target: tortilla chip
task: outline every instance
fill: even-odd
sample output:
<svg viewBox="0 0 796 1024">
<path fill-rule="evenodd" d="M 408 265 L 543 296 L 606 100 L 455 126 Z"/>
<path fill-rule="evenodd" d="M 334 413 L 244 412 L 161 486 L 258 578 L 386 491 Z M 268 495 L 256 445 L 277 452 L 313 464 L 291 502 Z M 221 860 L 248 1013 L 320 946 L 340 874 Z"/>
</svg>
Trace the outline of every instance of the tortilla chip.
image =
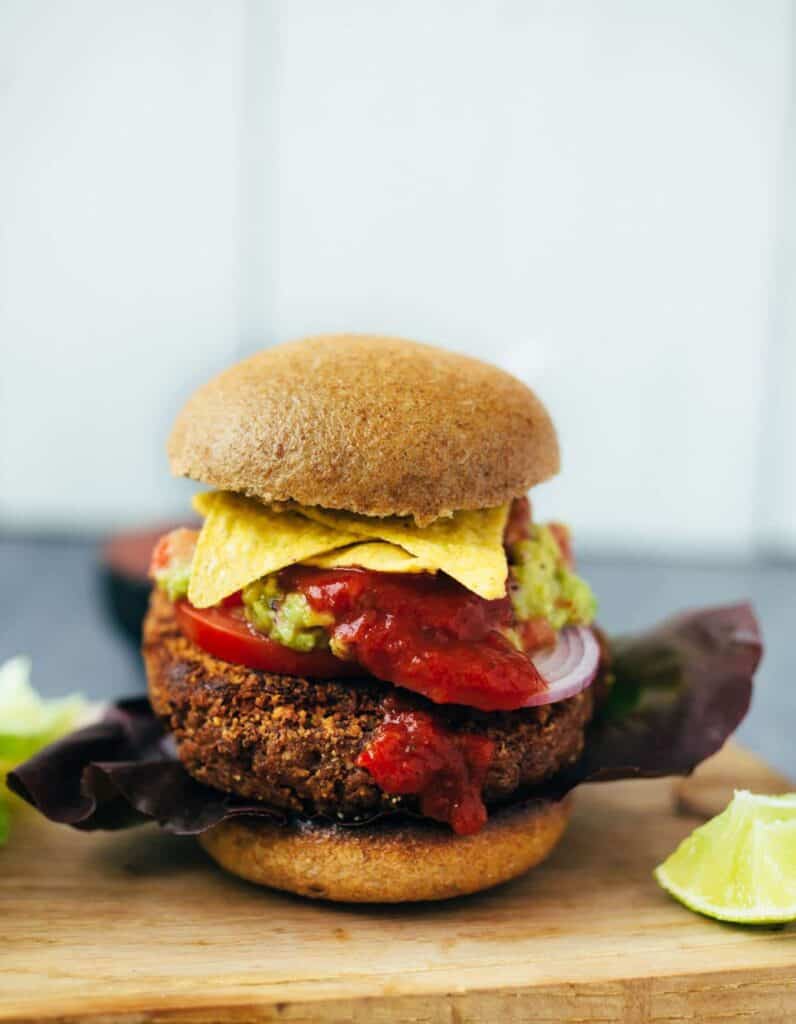
<svg viewBox="0 0 796 1024">
<path fill-rule="evenodd" d="M 326 569 L 350 567 L 357 567 L 379 572 L 410 573 L 430 572 L 434 574 L 437 570 L 436 565 L 414 556 L 400 547 L 385 542 L 375 541 L 355 544 L 349 547 L 338 549 L 304 560 L 304 564 Z"/>
<path fill-rule="evenodd" d="M 349 545 L 357 540 L 359 536 L 310 520 L 291 511 L 276 512 L 257 501 L 227 492 L 212 492 L 198 495 L 194 500 L 195 509 L 206 517 L 196 546 L 187 599 L 197 608 L 211 607 L 258 578 L 332 549 Z"/>
<path fill-rule="evenodd" d="M 429 565 L 445 572 L 468 589 L 486 599 L 496 599 L 505 596 L 508 567 L 503 542 L 503 536 L 509 512 L 509 505 L 489 509 L 457 512 L 421 528 L 408 518 L 392 517 L 381 518 L 360 516 L 352 513 L 292 505 L 293 511 L 316 523 L 364 538 L 376 538 L 402 548 Z"/>
</svg>

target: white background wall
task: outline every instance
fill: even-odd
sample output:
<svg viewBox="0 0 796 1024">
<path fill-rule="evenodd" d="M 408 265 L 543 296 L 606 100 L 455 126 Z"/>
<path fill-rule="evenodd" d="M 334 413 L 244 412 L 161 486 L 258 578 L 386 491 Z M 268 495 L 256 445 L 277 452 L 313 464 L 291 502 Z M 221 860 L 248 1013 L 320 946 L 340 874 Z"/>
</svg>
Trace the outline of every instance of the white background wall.
<svg viewBox="0 0 796 1024">
<path fill-rule="evenodd" d="M 564 475 L 539 493 L 540 507 L 574 522 L 582 545 L 709 555 L 796 548 L 796 140 L 793 4 L 785 0 L 502 0 L 403 0 L 399 4 L 365 0 L 113 0 L 3 0 L 0 4 L 0 526 L 86 528 L 167 515 L 185 508 L 186 489 L 169 480 L 162 445 L 172 416 L 191 387 L 225 363 L 263 344 L 317 330 L 356 329 L 403 333 L 490 358 L 528 380 L 549 403 L 563 435 Z"/>
</svg>

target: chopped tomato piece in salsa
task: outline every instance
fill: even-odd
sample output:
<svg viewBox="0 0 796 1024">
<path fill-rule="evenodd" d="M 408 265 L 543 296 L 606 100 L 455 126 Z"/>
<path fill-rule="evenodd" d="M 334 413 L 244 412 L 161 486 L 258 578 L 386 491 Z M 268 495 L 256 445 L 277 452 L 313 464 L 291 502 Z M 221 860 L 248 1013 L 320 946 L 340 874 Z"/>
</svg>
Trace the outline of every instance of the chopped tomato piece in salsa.
<svg viewBox="0 0 796 1024">
<path fill-rule="evenodd" d="M 544 617 L 538 616 L 518 624 L 518 630 L 524 650 L 531 654 L 540 650 L 555 646 L 557 637 L 556 631 Z"/>
<path fill-rule="evenodd" d="M 159 574 L 170 569 L 177 562 L 191 563 L 198 536 L 198 530 L 180 527 L 160 537 L 152 552 L 149 571 L 149 575 L 154 578 Z"/>
<path fill-rule="evenodd" d="M 504 544 L 508 549 L 514 544 L 529 537 L 531 524 L 531 510 L 530 501 L 526 496 L 513 501 L 510 508 L 509 517 L 504 532 Z"/>
</svg>

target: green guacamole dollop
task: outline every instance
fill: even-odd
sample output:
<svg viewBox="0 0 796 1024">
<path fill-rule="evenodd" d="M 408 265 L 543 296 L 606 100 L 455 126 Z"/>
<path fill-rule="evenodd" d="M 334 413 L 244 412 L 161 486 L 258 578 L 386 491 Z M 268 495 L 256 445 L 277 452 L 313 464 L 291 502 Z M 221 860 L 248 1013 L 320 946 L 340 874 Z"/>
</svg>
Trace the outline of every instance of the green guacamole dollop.
<svg viewBox="0 0 796 1024">
<path fill-rule="evenodd" d="M 187 598 L 192 566 L 192 561 L 174 561 L 165 568 L 157 571 L 155 575 L 155 581 L 158 587 L 163 590 L 172 602 Z"/>
<path fill-rule="evenodd" d="M 589 625 L 596 614 L 596 600 L 590 586 L 569 568 L 553 531 L 547 526 L 533 524 L 530 537 L 513 545 L 511 551 L 512 560 L 510 593 L 516 616 L 520 621 L 543 616 L 556 631 L 568 625 Z"/>
<path fill-rule="evenodd" d="M 250 584 L 243 589 L 242 596 L 246 616 L 255 628 L 273 640 L 293 650 L 304 653 L 328 647 L 328 632 L 326 628 L 334 622 L 331 616 L 314 610 L 302 594 L 293 592 L 286 594 L 280 591 L 276 577 L 271 575 Z"/>
</svg>

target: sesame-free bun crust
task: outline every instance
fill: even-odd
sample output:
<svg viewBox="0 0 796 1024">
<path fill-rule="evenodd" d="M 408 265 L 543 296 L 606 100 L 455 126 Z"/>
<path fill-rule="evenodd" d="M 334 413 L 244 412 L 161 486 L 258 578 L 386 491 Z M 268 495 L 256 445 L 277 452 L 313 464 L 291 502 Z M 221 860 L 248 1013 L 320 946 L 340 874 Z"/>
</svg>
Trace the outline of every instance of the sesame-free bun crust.
<svg viewBox="0 0 796 1024">
<path fill-rule="evenodd" d="M 225 371 L 196 392 L 179 415 L 167 445 L 172 471 L 217 488 L 243 493 L 266 502 L 290 500 L 368 515 L 413 515 L 420 525 L 457 510 L 499 506 L 559 471 L 559 453 L 555 431 L 545 407 L 527 387 L 509 374 L 474 359 L 402 339 L 363 335 L 331 335 L 310 338 L 264 350 Z"/>
<path fill-rule="evenodd" d="M 546 858 L 562 836 L 569 816 L 571 798 L 558 802 L 530 801 L 496 810 L 479 834 L 461 837 L 435 822 L 382 819 L 368 826 L 354 828 L 305 822 L 284 825 L 255 819 L 229 819 L 199 836 L 205 850 L 221 867 L 249 881 L 309 897 L 334 901 L 394 903 L 446 899 L 480 891 L 517 877 Z"/>
</svg>

